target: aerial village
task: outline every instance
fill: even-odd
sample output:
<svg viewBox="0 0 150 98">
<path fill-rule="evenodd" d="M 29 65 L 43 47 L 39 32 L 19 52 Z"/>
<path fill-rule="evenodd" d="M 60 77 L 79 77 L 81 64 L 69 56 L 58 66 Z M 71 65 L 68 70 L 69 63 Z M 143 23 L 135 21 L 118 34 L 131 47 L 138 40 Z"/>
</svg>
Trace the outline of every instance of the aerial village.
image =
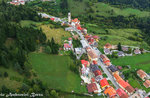
<svg viewBox="0 0 150 98">
<path fill-rule="evenodd" d="M 62 19 L 44 14 L 40 13 L 42 17 L 50 18 L 50 20 L 57 22 L 57 21 L 61 22 L 61 25 L 66 25 L 70 26 L 64 29 L 70 32 L 71 33 L 73 38 L 76 38 L 80 39 L 80 40 L 82 47 L 77 48 L 73 48 L 72 39 L 72 38 L 68 38 L 68 42 L 67 43 L 65 42 L 63 47 L 64 51 L 73 51 L 76 56 L 77 60 L 78 58 L 79 60 L 82 55 L 82 54 L 86 53 L 88 57 L 88 60 L 82 59 L 81 61 L 82 67 L 79 68 L 80 76 L 82 80 L 80 85 L 86 85 L 89 96 L 94 96 L 92 95 L 97 94 L 99 96 L 104 95 L 102 96 L 106 96 L 109 98 L 149 98 L 150 92 L 148 93 L 145 91 L 141 89 L 133 88 L 128 82 L 128 80 L 125 80 L 123 75 L 121 71 L 120 72 L 121 66 L 116 66 L 112 64 L 110 60 L 107 56 L 107 54 L 111 54 L 114 51 L 118 51 L 116 50 L 110 51 L 110 49 L 117 49 L 116 46 L 112 45 L 108 43 L 104 46 L 104 53 L 106 54 L 102 54 L 97 47 L 98 45 L 98 41 L 100 40 L 99 36 L 92 35 L 87 33 L 87 29 L 81 27 L 80 22 L 81 21 L 77 19 L 79 18 L 76 18 L 72 20 L 71 17 L 71 13 L 68 13 L 68 20 L 66 23 L 65 19 Z M 140 70 L 137 71 L 137 75 L 143 80 L 143 84 L 146 88 L 150 88 L 150 75 L 140 69 Z M 134 47 L 134 54 L 140 54 L 141 52 L 138 48 Z M 125 55 L 129 56 L 131 54 L 126 54 L 118 52 L 118 56 L 125 56 Z M 123 51 L 128 51 L 128 47 L 124 46 L 121 47 L 123 47 Z M 77 36 L 72 32 L 75 32 L 79 35 Z"/>
</svg>

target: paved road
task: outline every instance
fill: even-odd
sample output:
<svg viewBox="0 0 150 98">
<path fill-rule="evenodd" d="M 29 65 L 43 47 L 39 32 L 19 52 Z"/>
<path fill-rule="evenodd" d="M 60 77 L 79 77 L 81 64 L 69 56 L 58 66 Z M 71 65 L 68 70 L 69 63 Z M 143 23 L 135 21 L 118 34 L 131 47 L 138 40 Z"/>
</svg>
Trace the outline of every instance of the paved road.
<svg viewBox="0 0 150 98">
<path fill-rule="evenodd" d="M 98 65 L 102 67 L 100 68 L 102 68 L 104 72 L 107 76 L 109 79 L 113 84 L 116 88 L 116 89 L 120 88 L 118 84 L 116 82 L 112 75 L 108 70 L 104 64 L 102 63 L 100 59 L 98 61 Z"/>
<path fill-rule="evenodd" d="M 99 67 L 100 65 L 101 67 L 102 68 L 104 72 L 113 84 L 116 88 L 116 89 L 120 88 L 118 84 L 116 82 L 112 75 L 108 70 L 101 60 L 99 59 L 101 58 L 99 58 L 98 63 Z M 81 31 L 80 31 L 75 28 L 74 27 L 74 31 L 76 31 L 78 35 L 79 35 L 82 40 L 85 40 L 86 42 L 89 46 L 90 47 L 92 48 L 88 43 L 87 40 L 86 41 L 83 35 L 82 35 Z M 100 57 L 100 54 L 102 54 L 97 48 L 93 48 L 96 54 L 99 56 L 97 57 Z"/>
</svg>

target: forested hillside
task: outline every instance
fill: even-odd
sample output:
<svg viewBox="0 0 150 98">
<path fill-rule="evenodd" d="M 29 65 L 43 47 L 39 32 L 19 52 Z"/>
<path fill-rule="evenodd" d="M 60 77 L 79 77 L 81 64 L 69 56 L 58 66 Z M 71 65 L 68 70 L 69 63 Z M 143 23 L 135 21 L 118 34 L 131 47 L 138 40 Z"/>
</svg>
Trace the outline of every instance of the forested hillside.
<svg viewBox="0 0 150 98">
<path fill-rule="evenodd" d="M 97 0 L 100 2 L 104 2 L 109 3 L 113 5 L 120 5 L 121 8 L 121 6 L 124 7 L 130 7 L 135 8 L 142 9 L 146 10 L 144 9 L 149 10 L 150 10 L 150 1 L 148 0 Z"/>
</svg>

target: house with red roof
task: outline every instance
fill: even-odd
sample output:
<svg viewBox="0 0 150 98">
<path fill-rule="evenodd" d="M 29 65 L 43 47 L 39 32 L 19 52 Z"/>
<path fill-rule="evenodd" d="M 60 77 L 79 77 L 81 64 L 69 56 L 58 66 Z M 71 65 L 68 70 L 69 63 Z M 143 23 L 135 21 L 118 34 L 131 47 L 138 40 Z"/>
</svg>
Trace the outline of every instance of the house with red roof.
<svg viewBox="0 0 150 98">
<path fill-rule="evenodd" d="M 91 84 L 87 84 L 87 88 L 89 93 L 98 93 L 98 89 L 96 83 L 89 83 Z"/>
<path fill-rule="evenodd" d="M 89 47 L 86 48 L 88 57 L 90 61 L 97 61 L 98 59 L 98 57 L 94 50 Z"/>
<path fill-rule="evenodd" d="M 109 59 L 106 55 L 102 54 L 101 53 L 100 57 L 104 64 L 108 66 L 112 65 L 111 64 Z"/>
<path fill-rule="evenodd" d="M 118 82 L 121 88 L 122 86 L 123 90 L 125 88 L 128 86 L 129 86 L 129 84 L 123 80 L 122 80 L 118 81 Z"/>
<path fill-rule="evenodd" d="M 69 43 L 64 43 L 64 45 L 63 49 L 66 51 L 71 50 L 71 45 L 67 44 Z"/>
<path fill-rule="evenodd" d="M 135 89 L 129 84 L 125 89 L 128 95 L 130 95 L 134 93 Z"/>
<path fill-rule="evenodd" d="M 121 88 L 117 89 L 116 91 L 120 98 L 128 98 L 129 97 L 127 93 Z"/>
<path fill-rule="evenodd" d="M 89 62 L 85 60 L 81 60 L 81 64 L 85 67 L 89 66 L 88 67 L 90 66 L 90 63 Z"/>
<path fill-rule="evenodd" d="M 137 75 L 144 81 L 147 79 L 147 75 L 144 71 L 140 69 L 140 70 L 137 71 Z"/>
<path fill-rule="evenodd" d="M 54 18 L 50 18 L 50 20 L 54 21 L 56 19 Z"/>
<path fill-rule="evenodd" d="M 102 89 L 103 89 L 108 86 L 109 86 L 109 84 L 106 78 L 102 78 L 104 79 L 100 80 L 100 85 Z"/>
<path fill-rule="evenodd" d="M 98 70 L 94 71 L 95 78 L 96 77 L 100 75 L 102 75 L 102 72 L 99 70 Z"/>
<path fill-rule="evenodd" d="M 110 43 L 106 43 L 104 47 L 104 48 L 111 49 L 112 49 L 112 45 Z"/>
<path fill-rule="evenodd" d="M 95 78 L 93 78 L 95 77 L 91 78 L 91 82 L 94 83 L 95 82 Z"/>
<path fill-rule="evenodd" d="M 107 88 L 106 88 L 104 92 L 104 95 L 105 93 L 108 97 L 109 95 L 109 98 L 115 98 L 116 94 L 116 90 L 112 87 L 111 86 Z"/>
<path fill-rule="evenodd" d="M 150 80 L 146 80 L 143 84 L 146 88 L 149 88 L 150 86 Z"/>
</svg>

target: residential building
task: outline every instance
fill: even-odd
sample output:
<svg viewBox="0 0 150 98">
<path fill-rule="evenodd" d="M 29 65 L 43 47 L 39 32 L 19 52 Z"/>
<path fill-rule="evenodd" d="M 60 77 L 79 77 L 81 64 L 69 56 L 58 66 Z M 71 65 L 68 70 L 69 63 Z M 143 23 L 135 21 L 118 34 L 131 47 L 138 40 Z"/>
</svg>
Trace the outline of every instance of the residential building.
<svg viewBox="0 0 150 98">
<path fill-rule="evenodd" d="M 134 52 L 136 54 L 141 54 L 141 51 L 139 49 L 135 49 Z"/>
<path fill-rule="evenodd" d="M 65 43 L 63 48 L 64 48 L 65 51 L 71 50 L 71 46 L 67 43 Z"/>
<path fill-rule="evenodd" d="M 143 84 L 146 88 L 149 88 L 150 86 L 150 80 L 146 80 Z"/>
<path fill-rule="evenodd" d="M 90 65 L 90 63 L 89 62 L 85 60 L 81 60 L 81 64 L 86 67 L 89 67 Z"/>
<path fill-rule="evenodd" d="M 75 48 L 75 53 L 78 55 L 82 53 L 82 48 Z"/>
<path fill-rule="evenodd" d="M 110 50 L 111 49 L 104 48 L 104 53 L 107 55 L 112 54 Z"/>
<path fill-rule="evenodd" d="M 112 45 L 110 43 L 106 43 L 104 47 L 104 48 L 111 49 L 112 49 Z"/>
<path fill-rule="evenodd" d="M 147 80 L 147 75 L 144 71 L 140 69 L 140 70 L 137 71 L 137 74 L 144 82 L 146 78 Z"/>
<path fill-rule="evenodd" d="M 121 88 L 117 89 L 116 91 L 120 98 L 128 98 L 129 97 L 127 93 Z"/>
<path fill-rule="evenodd" d="M 87 84 L 87 88 L 89 93 L 98 93 L 98 89 L 96 83 L 89 83 L 91 84 Z"/>
<path fill-rule="evenodd" d="M 125 90 L 126 90 L 128 95 L 130 95 L 134 93 L 135 89 L 129 84 L 130 85 L 126 87 Z"/>
<path fill-rule="evenodd" d="M 125 56 L 124 52 L 120 51 L 116 54 L 120 57 L 121 57 Z"/>
<path fill-rule="evenodd" d="M 122 46 L 122 51 L 128 51 L 130 49 L 128 47 Z"/>
<path fill-rule="evenodd" d="M 108 86 L 109 86 L 109 84 L 106 78 L 104 78 L 100 80 L 100 85 L 102 89 L 103 89 Z"/>
<path fill-rule="evenodd" d="M 83 48 L 87 48 L 88 47 L 88 43 L 84 40 L 80 40 L 81 43 Z"/>
<path fill-rule="evenodd" d="M 94 51 L 94 50 L 89 47 L 87 48 L 86 48 L 89 60 L 91 61 L 95 61 L 93 60 L 97 61 L 98 60 L 98 56 L 97 55 Z"/>
<path fill-rule="evenodd" d="M 115 98 L 116 94 L 116 90 L 112 87 L 111 86 L 107 88 L 106 88 L 104 92 L 104 94 L 108 95 L 109 97 L 110 98 Z"/>
<path fill-rule="evenodd" d="M 111 64 L 108 68 L 111 72 L 115 72 L 119 70 L 118 69 L 116 66 L 112 65 Z"/>
<path fill-rule="evenodd" d="M 111 64 L 109 59 L 106 55 L 102 54 L 101 53 L 100 57 L 105 65 L 110 66 Z"/>
</svg>

